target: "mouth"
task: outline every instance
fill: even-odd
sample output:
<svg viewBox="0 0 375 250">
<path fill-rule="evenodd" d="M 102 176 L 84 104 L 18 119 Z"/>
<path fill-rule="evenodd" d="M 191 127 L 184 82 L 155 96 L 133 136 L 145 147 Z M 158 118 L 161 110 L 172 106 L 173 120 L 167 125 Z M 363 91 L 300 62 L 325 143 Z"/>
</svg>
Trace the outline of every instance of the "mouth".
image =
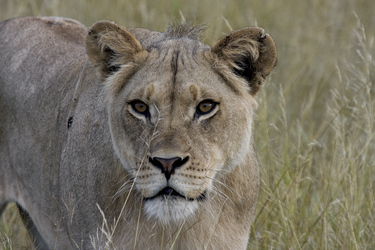
<svg viewBox="0 0 375 250">
<path fill-rule="evenodd" d="M 167 198 L 170 199 L 170 198 L 175 199 L 183 199 L 189 201 L 202 201 L 206 200 L 207 193 L 206 190 L 200 195 L 198 197 L 194 198 L 190 198 L 183 195 L 173 189 L 174 188 L 168 187 L 166 187 L 163 189 L 153 197 L 144 197 L 144 199 L 145 201 L 154 199 L 160 197 L 167 199 Z"/>
</svg>

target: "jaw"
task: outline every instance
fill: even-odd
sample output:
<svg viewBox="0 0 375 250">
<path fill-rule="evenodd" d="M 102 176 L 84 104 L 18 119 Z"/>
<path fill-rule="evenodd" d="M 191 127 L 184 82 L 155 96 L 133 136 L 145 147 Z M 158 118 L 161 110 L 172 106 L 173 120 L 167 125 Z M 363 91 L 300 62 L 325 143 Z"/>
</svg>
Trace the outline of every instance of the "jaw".
<svg viewBox="0 0 375 250">
<path fill-rule="evenodd" d="M 183 222 L 193 215 L 198 208 L 199 205 L 197 200 L 188 200 L 181 197 L 175 196 L 168 197 L 164 196 L 158 196 L 152 199 L 145 200 L 144 206 L 143 208 L 147 215 L 149 219 L 153 218 L 158 220 L 165 225 L 173 223 L 177 224 Z"/>
</svg>

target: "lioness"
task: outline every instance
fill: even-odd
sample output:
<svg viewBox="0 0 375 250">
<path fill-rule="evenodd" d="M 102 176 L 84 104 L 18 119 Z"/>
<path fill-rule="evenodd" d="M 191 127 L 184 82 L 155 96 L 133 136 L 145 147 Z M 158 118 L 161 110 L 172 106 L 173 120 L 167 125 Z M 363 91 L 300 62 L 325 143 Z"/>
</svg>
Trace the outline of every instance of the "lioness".
<svg viewBox="0 0 375 250">
<path fill-rule="evenodd" d="M 275 65 L 276 51 L 273 40 L 259 27 L 249 27 L 235 31 L 223 37 L 212 48 L 199 41 L 203 28 L 186 25 L 173 26 L 163 33 L 140 29 L 127 29 L 109 21 L 98 22 L 88 29 L 74 20 L 55 17 L 29 17 L 6 20 L 0 26 L 0 212 L 10 202 L 17 203 L 23 219 L 37 247 L 41 249 L 102 248 L 133 249 L 244 249 L 247 245 L 259 189 L 258 167 L 253 144 L 252 128 L 253 114 L 257 106 L 254 97 Z"/>
</svg>

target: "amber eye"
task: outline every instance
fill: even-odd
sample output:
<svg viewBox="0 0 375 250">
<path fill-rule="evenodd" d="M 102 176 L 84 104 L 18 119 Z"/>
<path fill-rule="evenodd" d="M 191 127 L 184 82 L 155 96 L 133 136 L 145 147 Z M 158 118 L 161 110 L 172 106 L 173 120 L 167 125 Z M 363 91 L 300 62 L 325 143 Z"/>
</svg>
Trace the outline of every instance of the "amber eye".
<svg viewBox="0 0 375 250">
<path fill-rule="evenodd" d="M 134 101 L 130 103 L 134 111 L 136 111 L 136 112 L 141 114 L 146 115 L 149 113 L 148 107 L 144 102 L 137 100 L 135 101 Z"/>
<path fill-rule="evenodd" d="M 205 100 L 201 102 L 200 102 L 198 106 L 197 107 L 196 111 L 198 115 L 203 115 L 208 113 L 214 110 L 217 104 L 217 103 L 213 102 L 215 101 L 209 100 Z"/>
</svg>

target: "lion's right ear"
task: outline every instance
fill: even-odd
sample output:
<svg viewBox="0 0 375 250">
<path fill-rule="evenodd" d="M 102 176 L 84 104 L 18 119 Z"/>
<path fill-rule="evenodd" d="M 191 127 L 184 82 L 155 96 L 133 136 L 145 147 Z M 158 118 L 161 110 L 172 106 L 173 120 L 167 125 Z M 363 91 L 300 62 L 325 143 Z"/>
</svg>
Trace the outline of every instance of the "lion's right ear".
<svg viewBox="0 0 375 250">
<path fill-rule="evenodd" d="M 86 40 L 86 48 L 88 56 L 94 65 L 98 68 L 100 75 L 102 81 L 111 74 L 119 70 L 121 66 L 134 62 L 139 62 L 147 53 L 142 47 L 139 41 L 128 31 L 124 28 L 112 22 L 106 21 L 100 21 L 90 26 Z"/>
</svg>

